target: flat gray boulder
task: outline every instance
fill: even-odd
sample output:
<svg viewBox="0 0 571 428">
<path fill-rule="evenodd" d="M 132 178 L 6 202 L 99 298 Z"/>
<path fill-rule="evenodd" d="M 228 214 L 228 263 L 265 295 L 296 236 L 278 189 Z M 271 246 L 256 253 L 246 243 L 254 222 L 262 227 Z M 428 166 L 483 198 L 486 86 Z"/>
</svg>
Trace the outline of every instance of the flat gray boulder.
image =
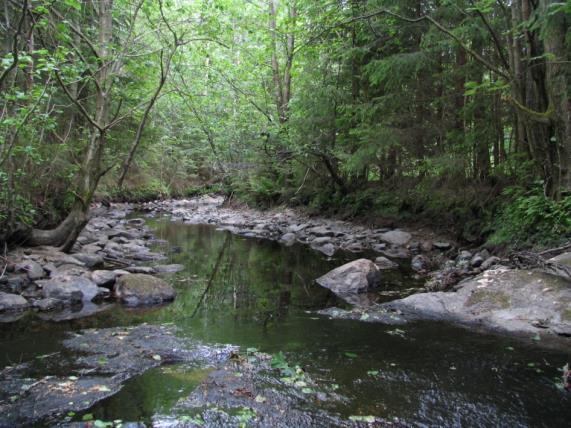
<svg viewBox="0 0 571 428">
<path fill-rule="evenodd" d="M 156 277 L 144 274 L 131 274 L 125 275 L 118 278 L 115 284 L 115 296 L 123 303 L 130 306 L 135 306 L 159 304 L 174 300 L 176 293 L 173 287 L 164 280 Z"/>
<path fill-rule="evenodd" d="M 385 305 L 426 318 L 433 318 L 468 324 L 480 325 L 495 330 L 500 330 L 512 333 L 547 334 L 569 336 L 564 332 L 571 332 L 571 284 L 563 278 L 540 272 L 528 270 L 511 270 L 503 267 L 489 270 L 463 283 L 458 292 L 435 292 L 416 294 Z"/>
<path fill-rule="evenodd" d="M 27 300 L 23 297 L 19 295 L 1 292 L 0 293 L 0 312 L 21 311 L 27 309 L 30 305 Z"/>
<path fill-rule="evenodd" d="M 42 287 L 42 294 L 44 298 L 51 298 L 63 301 L 68 304 L 83 302 L 89 302 L 96 298 L 101 292 L 98 286 L 90 280 L 84 277 L 71 276 L 69 277 L 60 277 L 53 279 L 39 282 Z"/>
<path fill-rule="evenodd" d="M 379 235 L 379 239 L 383 242 L 393 245 L 398 246 L 404 246 L 412 239 L 412 235 L 410 233 L 398 230 L 393 230 Z"/>
<path fill-rule="evenodd" d="M 557 263 L 571 267 L 571 252 L 567 252 L 559 255 L 550 259 L 551 260 L 548 261 Z"/>
<path fill-rule="evenodd" d="M 318 278 L 316 282 L 320 285 L 338 294 L 351 293 L 358 293 L 365 292 L 379 284 L 381 276 L 380 272 L 376 265 L 371 260 L 365 259 L 358 259 L 337 268 Z"/>
</svg>

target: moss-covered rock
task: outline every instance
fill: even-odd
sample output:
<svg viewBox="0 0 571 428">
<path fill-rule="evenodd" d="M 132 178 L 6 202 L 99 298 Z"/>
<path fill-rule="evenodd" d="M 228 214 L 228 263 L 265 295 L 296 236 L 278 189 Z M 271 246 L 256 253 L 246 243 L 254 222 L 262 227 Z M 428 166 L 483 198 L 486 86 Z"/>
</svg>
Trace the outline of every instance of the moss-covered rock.
<svg viewBox="0 0 571 428">
<path fill-rule="evenodd" d="M 159 304 L 174 300 L 176 293 L 173 287 L 164 280 L 150 275 L 142 274 L 131 274 L 125 275 L 118 278 L 115 285 L 115 296 L 123 303 L 130 306 L 150 305 Z"/>
<path fill-rule="evenodd" d="M 383 305 L 380 310 L 399 310 L 405 319 L 429 318 L 449 321 L 513 333 L 526 334 L 535 338 L 546 335 L 564 337 L 567 341 L 571 335 L 571 283 L 564 278 L 541 272 L 528 270 L 516 270 L 500 267 L 486 272 L 464 282 L 458 292 L 436 292 L 417 294 Z"/>
</svg>

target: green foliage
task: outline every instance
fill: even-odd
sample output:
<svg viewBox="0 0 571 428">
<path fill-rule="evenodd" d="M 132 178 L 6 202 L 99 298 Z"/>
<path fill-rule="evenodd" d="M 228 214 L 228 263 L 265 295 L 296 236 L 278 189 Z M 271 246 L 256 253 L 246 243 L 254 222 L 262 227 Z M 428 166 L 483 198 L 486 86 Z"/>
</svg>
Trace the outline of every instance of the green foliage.
<svg viewBox="0 0 571 428">
<path fill-rule="evenodd" d="M 490 243 L 497 244 L 506 244 L 512 247 L 528 246 L 534 244 L 546 245 L 555 244 L 564 240 L 571 236 L 571 196 L 566 197 L 559 201 L 553 200 L 544 196 L 539 189 L 532 192 L 525 192 L 520 188 L 507 188 L 503 194 L 512 200 L 506 204 L 494 225 L 495 231 L 489 239 Z"/>
</svg>

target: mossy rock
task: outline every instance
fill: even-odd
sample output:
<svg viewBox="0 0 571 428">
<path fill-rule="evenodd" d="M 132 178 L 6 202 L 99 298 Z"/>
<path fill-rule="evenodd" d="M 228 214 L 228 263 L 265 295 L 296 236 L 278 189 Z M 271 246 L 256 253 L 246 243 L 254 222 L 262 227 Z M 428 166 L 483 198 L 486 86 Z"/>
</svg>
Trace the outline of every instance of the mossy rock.
<svg viewBox="0 0 571 428">
<path fill-rule="evenodd" d="M 164 280 L 150 275 L 140 274 L 130 274 L 119 277 L 115 286 L 115 296 L 123 303 L 130 306 L 153 305 L 171 301 L 176 297 L 176 293 L 173 287 Z"/>
<path fill-rule="evenodd" d="M 471 307 L 475 307 L 479 310 L 509 309 L 511 305 L 511 301 L 508 295 L 498 291 L 480 290 L 475 290 L 466 302 L 466 306 Z"/>
</svg>

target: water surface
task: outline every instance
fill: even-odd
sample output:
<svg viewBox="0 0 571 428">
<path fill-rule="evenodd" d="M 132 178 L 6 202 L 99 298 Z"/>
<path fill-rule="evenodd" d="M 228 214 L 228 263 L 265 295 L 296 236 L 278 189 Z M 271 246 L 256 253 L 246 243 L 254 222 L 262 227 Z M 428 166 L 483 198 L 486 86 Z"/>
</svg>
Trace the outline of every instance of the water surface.
<svg viewBox="0 0 571 428">
<path fill-rule="evenodd" d="M 286 247 L 274 242 L 240 237 L 205 225 L 186 225 L 159 218 L 150 222 L 157 238 L 167 241 L 160 248 L 168 254 L 167 262 L 184 264 L 185 271 L 165 277 L 177 287 L 178 296 L 173 304 L 159 308 L 127 309 L 117 305 L 99 315 L 74 321 L 47 323 L 32 316 L 0 326 L 1 364 L 5 366 L 61 350 L 60 341 L 69 331 L 92 327 L 107 327 L 149 323 L 174 323 L 181 334 L 209 343 L 228 343 L 271 353 L 284 352 L 291 364 L 300 364 L 320 385 L 335 385 L 345 401 L 321 403 L 323 407 L 347 417 L 351 415 L 374 415 L 419 426 L 568 426 L 571 416 L 571 395 L 557 388 L 561 375 L 560 368 L 571 358 L 568 352 L 542 349 L 513 339 L 478 333 L 440 323 L 422 322 L 398 328 L 356 321 L 336 320 L 314 314 L 317 309 L 348 305 L 313 282 L 318 276 L 358 256 L 344 252 L 331 259 L 304 246 Z M 168 414 L 179 399 L 186 396 L 208 374 L 207 370 L 180 365 L 155 369 L 129 382 L 120 393 L 89 410 L 98 419 L 151 422 L 153 415 Z M 405 270 L 398 272 L 383 272 L 383 291 L 403 292 L 420 284 Z M 381 292 L 376 298 L 388 300 Z"/>
</svg>

